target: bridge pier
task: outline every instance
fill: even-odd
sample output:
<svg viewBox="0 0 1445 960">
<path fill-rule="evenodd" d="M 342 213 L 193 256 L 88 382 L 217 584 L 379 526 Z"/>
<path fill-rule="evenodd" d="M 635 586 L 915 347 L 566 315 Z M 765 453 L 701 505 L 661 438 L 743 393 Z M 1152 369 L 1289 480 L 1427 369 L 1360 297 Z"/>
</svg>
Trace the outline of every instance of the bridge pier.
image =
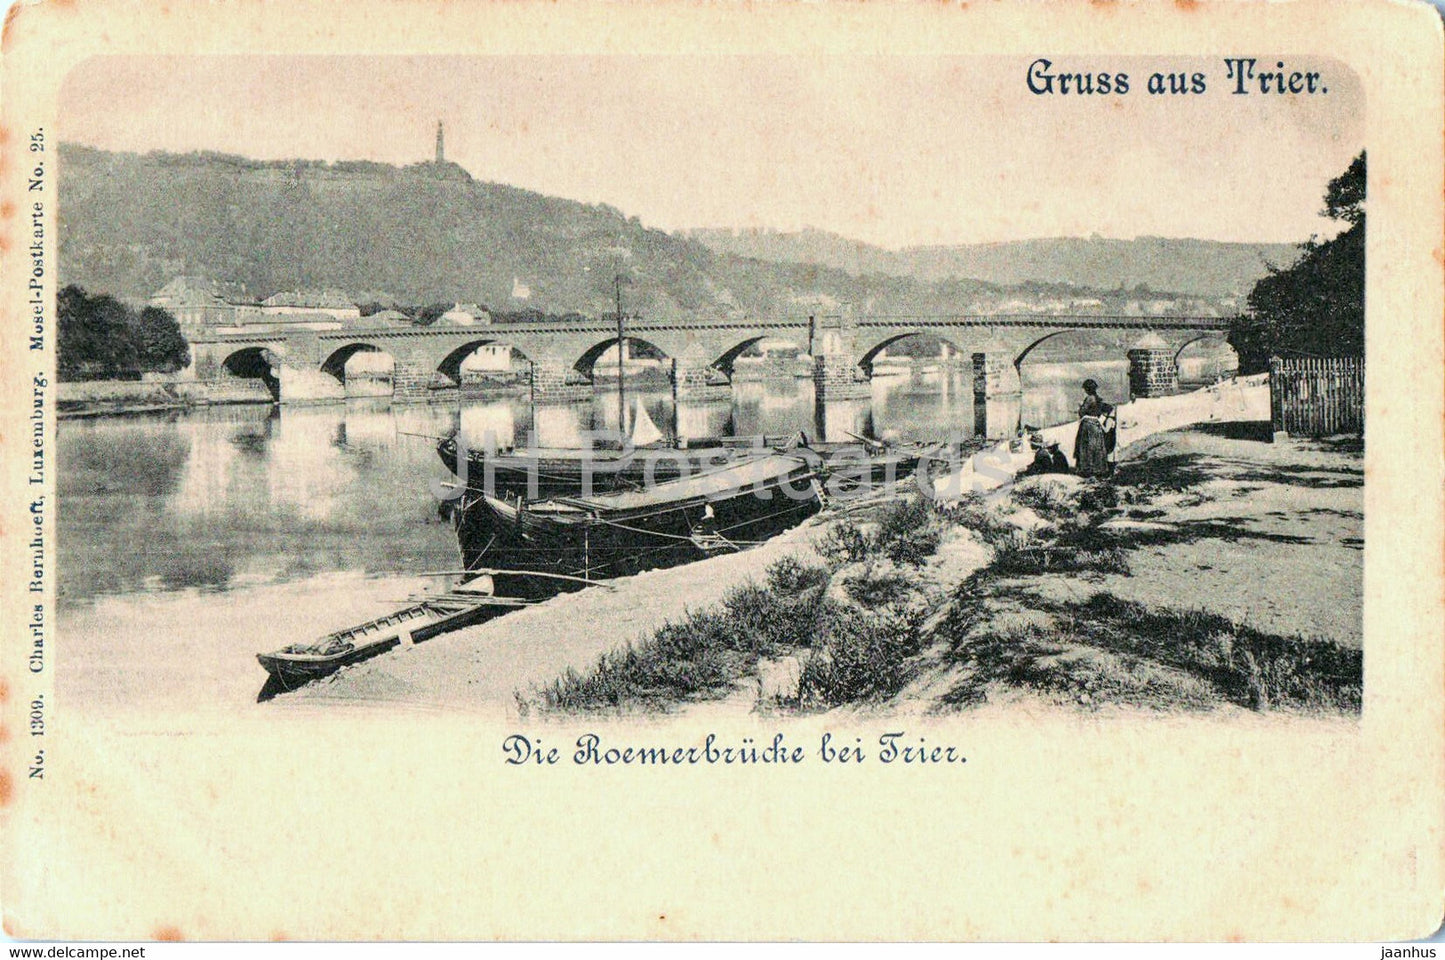
<svg viewBox="0 0 1445 960">
<path fill-rule="evenodd" d="M 817 353 L 813 359 L 813 377 L 816 401 L 833 400 L 862 399 L 871 397 L 871 383 L 851 356 L 845 353 Z"/>
<path fill-rule="evenodd" d="M 272 368 L 279 382 L 279 402 L 283 404 L 305 404 L 344 401 L 346 397 L 344 382 L 308 363 L 296 364 L 283 361 Z"/>
<path fill-rule="evenodd" d="M 705 401 L 731 399 L 732 386 L 721 372 L 715 369 L 706 359 L 685 356 L 673 358 L 672 383 L 675 400 Z"/>
<path fill-rule="evenodd" d="M 957 361 L 955 351 L 951 344 L 945 340 L 939 340 L 939 368 L 941 373 L 945 373 L 954 366 Z"/>
<path fill-rule="evenodd" d="M 841 316 L 818 319 L 810 316 L 808 349 L 813 361 L 813 379 L 815 390 L 815 402 L 820 405 L 826 401 L 861 399 L 872 396 L 869 376 L 859 366 L 856 357 L 856 323 L 850 309 L 845 305 Z"/>
<path fill-rule="evenodd" d="M 827 442 L 846 442 L 872 433 L 872 424 L 869 416 L 870 406 L 860 398 L 848 399 L 831 398 L 827 399 L 817 398 L 814 405 L 813 440 Z"/>
<path fill-rule="evenodd" d="M 424 402 L 457 400 L 460 396 L 460 385 L 445 374 L 437 370 L 431 358 L 417 350 L 406 354 L 393 356 L 394 361 L 392 398 L 394 402 Z"/>
<path fill-rule="evenodd" d="M 396 357 L 393 375 L 393 399 L 399 401 L 410 401 L 423 400 L 427 398 L 432 371 L 417 361 L 416 356 L 410 357 Z"/>
<path fill-rule="evenodd" d="M 534 404 L 568 403 L 591 399 L 592 394 L 592 384 L 586 383 L 568 382 L 572 370 L 559 361 L 534 361 L 532 369 L 531 397 Z"/>
<path fill-rule="evenodd" d="M 1150 332 L 1138 341 L 1127 353 L 1129 364 L 1129 377 L 1131 396 L 1137 398 L 1148 398 L 1172 395 L 1179 392 L 1179 373 L 1174 350 L 1157 334 Z"/>
<path fill-rule="evenodd" d="M 1022 405 L 1022 389 L 1021 380 L 1011 352 L 997 350 L 972 354 L 974 434 L 985 439 L 1000 439 L 1012 437 L 1020 424 Z"/>
</svg>

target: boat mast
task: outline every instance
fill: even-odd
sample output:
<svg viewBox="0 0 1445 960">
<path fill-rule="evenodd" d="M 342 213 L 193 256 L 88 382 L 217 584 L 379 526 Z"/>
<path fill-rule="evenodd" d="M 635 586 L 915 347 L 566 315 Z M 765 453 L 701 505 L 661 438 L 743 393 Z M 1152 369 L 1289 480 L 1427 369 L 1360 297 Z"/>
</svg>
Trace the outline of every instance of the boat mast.
<svg viewBox="0 0 1445 960">
<path fill-rule="evenodd" d="M 617 333 L 618 380 L 617 385 L 618 410 L 619 416 L 619 432 L 625 435 L 627 430 L 625 411 L 624 366 L 625 343 L 624 318 L 622 310 L 620 289 L 623 278 L 620 272 L 614 277 Z"/>
</svg>

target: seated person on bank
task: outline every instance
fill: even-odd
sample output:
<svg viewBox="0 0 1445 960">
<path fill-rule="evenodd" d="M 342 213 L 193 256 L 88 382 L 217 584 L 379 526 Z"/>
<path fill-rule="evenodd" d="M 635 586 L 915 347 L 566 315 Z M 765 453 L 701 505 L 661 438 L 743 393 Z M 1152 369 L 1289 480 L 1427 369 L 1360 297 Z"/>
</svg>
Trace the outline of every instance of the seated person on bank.
<svg viewBox="0 0 1445 960">
<path fill-rule="evenodd" d="M 1069 473 L 1070 469 L 1067 460 L 1060 449 L 1057 441 L 1047 441 L 1036 431 L 1029 436 L 1029 443 L 1035 451 L 1035 457 L 1031 464 L 1023 471 L 1023 475 L 1035 475 L 1055 473 Z"/>
</svg>

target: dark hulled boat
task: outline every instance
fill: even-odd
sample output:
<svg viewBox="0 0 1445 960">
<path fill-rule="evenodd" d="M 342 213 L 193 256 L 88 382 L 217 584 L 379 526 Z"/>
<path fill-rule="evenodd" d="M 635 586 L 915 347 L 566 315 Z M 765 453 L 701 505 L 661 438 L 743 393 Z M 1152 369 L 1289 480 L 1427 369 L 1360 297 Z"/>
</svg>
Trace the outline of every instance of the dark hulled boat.
<svg viewBox="0 0 1445 960">
<path fill-rule="evenodd" d="M 459 454 L 456 436 L 443 439 L 436 449 L 445 466 L 471 490 L 503 495 L 516 493 L 536 498 L 553 494 L 607 492 L 639 488 L 698 474 L 734 462 L 749 455 L 747 449 L 721 447 L 685 448 L 649 446 L 614 449 L 527 448 L 503 453 L 486 453 L 480 450 L 468 450 L 464 460 Z M 458 468 L 465 462 L 464 472 Z"/>
<path fill-rule="evenodd" d="M 548 448 L 522 449 L 504 453 L 468 451 L 464 461 L 459 455 L 456 437 L 448 437 L 438 444 L 438 453 L 444 464 L 469 490 L 503 498 L 514 494 L 534 499 L 554 495 L 580 493 L 584 495 L 650 488 L 654 485 L 695 476 L 750 459 L 780 453 L 802 458 L 818 475 L 829 494 L 851 493 L 863 488 L 874 489 L 910 478 L 931 448 L 920 444 L 886 445 L 875 441 L 810 443 L 796 435 L 788 437 L 715 438 L 712 442 L 683 448 L 655 446 L 628 447 L 617 450 Z M 465 462 L 465 473 L 458 469 Z"/>
<path fill-rule="evenodd" d="M 695 476 L 659 483 L 646 489 L 588 496 L 561 496 L 532 501 L 501 498 L 484 493 L 467 492 L 457 510 L 458 536 L 467 569 L 490 568 L 509 594 L 524 596 L 545 595 L 582 584 L 556 578 L 573 577 L 588 581 L 627 575 L 646 569 L 689 562 L 720 552 L 750 547 L 803 520 L 819 508 L 821 496 L 816 474 L 804 458 L 789 455 L 767 454 L 743 459 Z"/>
</svg>

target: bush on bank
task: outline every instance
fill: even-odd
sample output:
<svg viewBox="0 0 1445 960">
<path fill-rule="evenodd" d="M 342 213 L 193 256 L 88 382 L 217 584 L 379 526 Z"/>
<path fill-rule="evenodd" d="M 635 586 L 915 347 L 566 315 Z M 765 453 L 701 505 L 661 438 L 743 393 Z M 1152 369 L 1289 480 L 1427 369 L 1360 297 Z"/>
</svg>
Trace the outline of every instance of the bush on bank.
<svg viewBox="0 0 1445 960">
<path fill-rule="evenodd" d="M 61 381 L 116 379 L 138 379 L 142 373 L 178 371 L 188 365 L 190 360 L 189 345 L 173 316 L 167 311 L 154 307 L 146 307 L 138 311 L 107 295 L 90 296 L 81 287 L 70 285 L 61 290 L 58 296 L 57 368 Z"/>
</svg>

